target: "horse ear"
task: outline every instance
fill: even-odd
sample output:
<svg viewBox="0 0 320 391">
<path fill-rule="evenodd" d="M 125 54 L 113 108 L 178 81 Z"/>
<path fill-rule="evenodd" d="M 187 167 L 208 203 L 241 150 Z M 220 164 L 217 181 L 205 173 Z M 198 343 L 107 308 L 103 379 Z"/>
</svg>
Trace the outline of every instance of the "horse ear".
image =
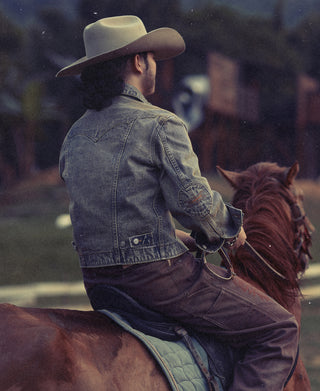
<svg viewBox="0 0 320 391">
<path fill-rule="evenodd" d="M 239 178 L 240 174 L 235 172 L 229 171 L 223 169 L 219 166 L 216 166 L 217 170 L 229 183 L 234 189 L 237 189 L 238 187 Z"/>
<path fill-rule="evenodd" d="M 299 164 L 300 163 L 296 162 L 292 165 L 292 167 L 287 170 L 285 176 L 285 185 L 288 187 L 293 184 L 293 182 L 298 174 L 299 172 Z"/>
</svg>

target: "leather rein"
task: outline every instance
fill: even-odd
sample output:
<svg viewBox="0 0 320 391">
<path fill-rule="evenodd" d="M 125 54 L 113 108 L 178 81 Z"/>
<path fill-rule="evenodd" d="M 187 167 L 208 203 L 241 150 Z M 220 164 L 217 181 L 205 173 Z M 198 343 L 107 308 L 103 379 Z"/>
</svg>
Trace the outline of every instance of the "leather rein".
<svg viewBox="0 0 320 391">
<path fill-rule="evenodd" d="M 312 259 L 309 249 L 311 245 L 311 236 L 314 228 L 310 221 L 297 202 L 291 202 L 289 205 L 291 210 L 292 220 L 294 224 L 294 251 L 298 259 L 301 263 L 301 268 L 302 270 L 298 278 L 300 279 L 308 266 L 310 258 Z M 220 278 L 226 280 L 232 279 L 236 274 L 229 256 L 228 251 L 231 250 L 235 240 L 229 243 L 225 243 L 218 251 L 224 262 L 224 264 L 228 271 L 228 276 L 224 277 L 217 275 Z M 282 280 L 289 280 L 283 274 L 278 271 L 247 241 L 245 241 L 244 247 L 265 267 L 271 271 L 273 275 Z M 210 251 L 204 246 L 199 246 L 197 243 L 198 249 L 197 256 L 202 258 L 204 262 L 206 262 L 205 255 L 215 251 Z"/>
</svg>

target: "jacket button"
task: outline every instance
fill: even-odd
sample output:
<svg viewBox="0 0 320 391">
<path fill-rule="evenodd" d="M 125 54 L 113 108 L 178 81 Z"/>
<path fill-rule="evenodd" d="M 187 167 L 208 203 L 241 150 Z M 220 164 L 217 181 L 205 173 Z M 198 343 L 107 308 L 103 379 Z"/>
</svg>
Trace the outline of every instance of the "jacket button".
<svg viewBox="0 0 320 391">
<path fill-rule="evenodd" d="M 138 238 L 134 238 L 133 240 L 133 244 L 137 245 L 138 243 L 139 245 L 139 239 Z"/>
</svg>

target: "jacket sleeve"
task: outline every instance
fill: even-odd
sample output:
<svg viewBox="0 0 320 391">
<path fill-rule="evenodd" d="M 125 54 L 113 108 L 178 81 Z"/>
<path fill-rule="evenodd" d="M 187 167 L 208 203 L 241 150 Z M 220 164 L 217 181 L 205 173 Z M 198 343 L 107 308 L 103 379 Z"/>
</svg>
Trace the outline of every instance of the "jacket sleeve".
<svg viewBox="0 0 320 391">
<path fill-rule="evenodd" d="M 155 142 L 154 157 L 161 171 L 160 180 L 160 186 L 168 208 L 174 217 L 185 227 L 192 230 L 204 233 L 210 242 L 218 242 L 222 239 L 229 239 L 237 236 L 241 228 L 242 222 L 242 211 L 224 203 L 220 194 L 210 188 L 208 181 L 201 175 L 197 157 L 194 152 L 186 128 L 181 120 L 175 116 L 160 120 L 155 133 Z"/>
</svg>

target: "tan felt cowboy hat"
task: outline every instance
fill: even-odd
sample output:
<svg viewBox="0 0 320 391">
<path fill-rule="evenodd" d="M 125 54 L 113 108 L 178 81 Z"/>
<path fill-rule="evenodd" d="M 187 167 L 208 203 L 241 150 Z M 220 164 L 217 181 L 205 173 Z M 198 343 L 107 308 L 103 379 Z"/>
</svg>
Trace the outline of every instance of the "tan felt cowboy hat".
<svg viewBox="0 0 320 391">
<path fill-rule="evenodd" d="M 185 44 L 183 38 L 176 30 L 166 27 L 147 32 L 143 23 L 138 17 L 130 15 L 105 18 L 88 25 L 84 30 L 83 36 L 86 54 L 85 56 L 59 71 L 56 76 L 67 76 L 80 74 L 84 68 L 90 65 L 127 55 L 136 53 L 152 51 L 155 55 L 155 60 L 165 60 L 176 56 L 182 53 L 185 49 Z"/>
</svg>

